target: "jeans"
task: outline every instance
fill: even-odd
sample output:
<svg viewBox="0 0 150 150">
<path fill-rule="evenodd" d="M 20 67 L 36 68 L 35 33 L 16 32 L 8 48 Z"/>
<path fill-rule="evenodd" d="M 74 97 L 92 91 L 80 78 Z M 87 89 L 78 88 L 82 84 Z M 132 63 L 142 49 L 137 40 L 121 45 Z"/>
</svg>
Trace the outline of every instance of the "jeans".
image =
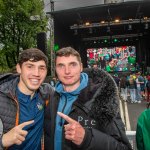
<svg viewBox="0 0 150 150">
<path fill-rule="evenodd" d="M 139 87 L 137 87 L 136 92 L 136 99 L 137 101 L 141 101 L 142 98 L 141 93 L 141 88 Z"/>
<path fill-rule="evenodd" d="M 136 100 L 136 89 L 129 89 L 130 92 L 131 102 L 135 102 Z"/>
<path fill-rule="evenodd" d="M 127 88 L 121 88 L 121 95 L 123 99 L 123 100 L 127 100 Z"/>
</svg>

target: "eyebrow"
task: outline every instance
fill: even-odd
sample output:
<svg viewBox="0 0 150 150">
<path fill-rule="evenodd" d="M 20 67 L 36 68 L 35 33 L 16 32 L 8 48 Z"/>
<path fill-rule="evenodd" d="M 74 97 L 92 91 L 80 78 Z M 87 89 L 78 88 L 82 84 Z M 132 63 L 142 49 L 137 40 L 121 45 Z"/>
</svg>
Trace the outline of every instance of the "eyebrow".
<svg viewBox="0 0 150 150">
<path fill-rule="evenodd" d="M 30 62 L 32 63 L 28 62 L 24 65 L 30 65 L 35 66 L 34 63 Z M 46 67 L 46 63 L 45 65 L 40 65 L 40 67 Z"/>
<path fill-rule="evenodd" d="M 75 61 L 71 61 L 73 62 L 69 62 L 68 64 L 78 63 Z M 56 64 L 59 65 L 64 65 L 66 64 L 59 62 L 61 63 Z"/>
</svg>

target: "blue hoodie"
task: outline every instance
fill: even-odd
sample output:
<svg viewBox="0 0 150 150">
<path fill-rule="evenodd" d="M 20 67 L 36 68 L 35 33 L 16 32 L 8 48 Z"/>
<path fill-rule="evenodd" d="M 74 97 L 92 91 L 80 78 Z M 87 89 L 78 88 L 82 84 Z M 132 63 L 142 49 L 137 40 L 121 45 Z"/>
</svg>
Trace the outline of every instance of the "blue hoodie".
<svg viewBox="0 0 150 150">
<path fill-rule="evenodd" d="M 72 106 L 73 103 L 77 98 L 80 93 L 80 91 L 86 87 L 88 82 L 88 75 L 85 73 L 81 73 L 81 75 L 80 79 L 81 79 L 79 87 L 75 90 L 71 92 L 68 92 L 64 91 L 63 86 L 61 83 L 62 82 L 58 82 L 55 87 L 56 91 L 60 94 L 60 99 L 57 112 L 62 112 L 67 115 L 70 113 Z M 62 130 L 64 122 L 64 120 L 60 117 L 57 115 L 56 119 L 55 136 L 55 148 L 53 149 L 57 150 L 61 150 L 62 148 Z"/>
</svg>

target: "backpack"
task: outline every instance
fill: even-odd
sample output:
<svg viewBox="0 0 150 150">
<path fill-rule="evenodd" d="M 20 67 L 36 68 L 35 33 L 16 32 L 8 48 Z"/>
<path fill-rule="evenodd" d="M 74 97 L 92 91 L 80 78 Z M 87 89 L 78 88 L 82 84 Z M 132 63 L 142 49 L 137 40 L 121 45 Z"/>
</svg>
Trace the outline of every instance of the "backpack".
<svg viewBox="0 0 150 150">
<path fill-rule="evenodd" d="M 144 78 L 141 76 L 139 76 L 138 79 L 139 82 L 144 82 Z"/>
</svg>

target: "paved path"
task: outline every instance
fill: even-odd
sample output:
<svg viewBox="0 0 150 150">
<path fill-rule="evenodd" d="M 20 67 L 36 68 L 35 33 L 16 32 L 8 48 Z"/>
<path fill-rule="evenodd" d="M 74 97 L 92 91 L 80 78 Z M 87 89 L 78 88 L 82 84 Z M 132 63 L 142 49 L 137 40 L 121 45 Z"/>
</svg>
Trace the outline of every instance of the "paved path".
<svg viewBox="0 0 150 150">
<path fill-rule="evenodd" d="M 145 100 L 141 101 L 143 102 L 139 104 L 140 103 L 133 103 L 125 102 L 121 100 L 120 103 L 120 110 L 122 118 L 122 119 L 124 122 L 126 126 L 126 130 L 131 131 L 135 131 L 136 129 L 137 120 L 139 116 L 144 109 L 146 109 L 146 104 L 147 104 Z"/>
<path fill-rule="evenodd" d="M 134 131 L 136 130 L 136 126 L 138 118 L 142 111 L 144 111 L 145 108 L 146 110 L 146 103 L 147 105 L 146 101 L 143 100 L 142 103 L 138 104 L 138 103 L 133 104 L 129 103 L 127 103 L 129 118 L 130 124 L 131 126 L 131 130 Z"/>
<path fill-rule="evenodd" d="M 136 127 L 138 118 L 141 113 L 145 108 L 146 110 L 146 105 L 147 105 L 146 101 L 143 100 L 142 103 L 139 104 L 137 103 L 132 104 L 132 103 L 122 101 L 121 99 L 120 102 L 120 112 L 122 119 L 125 124 L 126 128 L 126 133 L 129 140 L 132 146 L 133 150 L 137 150 L 136 147 L 135 134 L 136 136 Z"/>
</svg>

